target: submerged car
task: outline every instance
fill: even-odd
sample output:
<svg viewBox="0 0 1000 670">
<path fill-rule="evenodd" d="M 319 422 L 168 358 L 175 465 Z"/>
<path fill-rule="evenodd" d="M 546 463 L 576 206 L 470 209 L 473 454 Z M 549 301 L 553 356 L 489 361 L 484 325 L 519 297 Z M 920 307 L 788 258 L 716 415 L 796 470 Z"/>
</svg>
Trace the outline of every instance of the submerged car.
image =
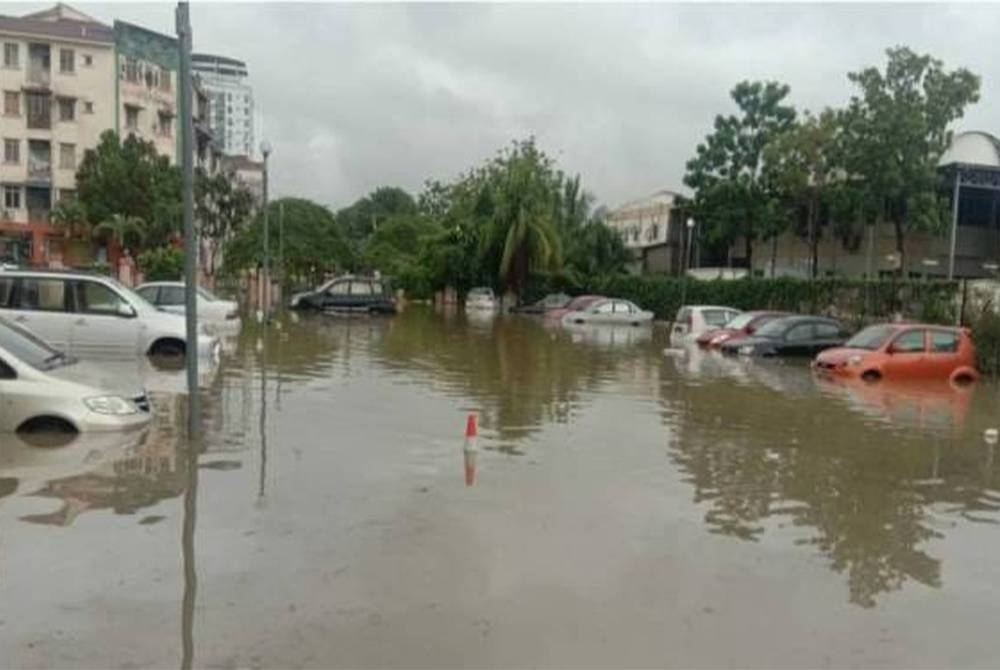
<svg viewBox="0 0 1000 670">
<path fill-rule="evenodd" d="M 705 305 L 690 305 L 681 307 L 678 311 L 671 327 L 671 338 L 675 340 L 688 340 L 699 336 L 708 331 L 723 328 L 738 315 L 742 312 L 732 307 Z"/>
<path fill-rule="evenodd" d="M 347 275 L 329 280 L 314 290 L 293 295 L 289 304 L 290 309 L 346 312 L 356 312 L 374 314 L 394 314 L 397 310 L 389 282 L 383 279 Z"/>
<path fill-rule="evenodd" d="M 840 376 L 855 377 L 870 381 L 885 379 L 938 379 L 965 383 L 979 378 L 975 365 L 976 355 L 968 329 L 924 324 L 883 324 L 871 326 L 861 331 L 840 347 L 822 352 L 813 363 L 817 371 Z"/>
<path fill-rule="evenodd" d="M 111 379 L 99 368 L 88 365 L 52 347 L 32 333 L 4 319 L 0 319 L 0 432 L 30 431 L 88 432 L 138 429 L 150 422 L 150 403 L 145 391 L 136 383 L 123 381 L 121 376 Z"/>
<path fill-rule="evenodd" d="M 545 296 L 536 302 L 513 308 L 511 311 L 515 313 L 530 314 L 543 314 L 551 310 L 565 307 L 572 299 L 569 295 L 562 293 L 552 293 Z"/>
<path fill-rule="evenodd" d="M 758 329 L 754 335 L 722 344 L 721 351 L 726 355 L 737 355 L 770 357 L 779 356 L 799 356 L 812 357 L 826 349 L 842 345 L 850 334 L 838 320 L 817 316 L 788 316 L 773 320 Z"/>
<path fill-rule="evenodd" d="M 135 289 L 137 293 L 161 310 L 182 315 L 186 313 L 186 288 L 183 282 L 164 281 L 144 283 Z M 203 287 L 198 286 L 196 290 L 196 304 L 198 319 L 211 322 L 238 321 L 239 317 L 238 304 L 234 301 L 221 299 Z"/>
<path fill-rule="evenodd" d="M 607 299 L 603 296 L 597 295 L 582 295 L 574 298 L 563 306 L 558 308 L 549 310 L 545 312 L 545 319 L 549 321 L 560 322 L 565 315 L 574 311 L 583 311 L 597 301 Z"/>
<path fill-rule="evenodd" d="M 562 324 L 593 324 L 626 325 L 637 326 L 651 323 L 653 316 L 652 312 L 642 310 L 632 302 L 621 299 L 605 299 L 592 302 L 585 309 L 569 311 L 562 318 Z"/>
<path fill-rule="evenodd" d="M 716 349 L 721 347 L 724 343 L 752 335 L 762 326 L 773 320 L 790 314 L 786 312 L 750 311 L 739 314 L 722 328 L 708 330 L 696 338 L 696 342 L 700 347 Z"/>
<path fill-rule="evenodd" d="M 466 297 L 465 305 L 466 311 L 494 311 L 498 309 L 499 303 L 492 289 L 488 287 L 477 287 L 470 289 Z"/>
</svg>

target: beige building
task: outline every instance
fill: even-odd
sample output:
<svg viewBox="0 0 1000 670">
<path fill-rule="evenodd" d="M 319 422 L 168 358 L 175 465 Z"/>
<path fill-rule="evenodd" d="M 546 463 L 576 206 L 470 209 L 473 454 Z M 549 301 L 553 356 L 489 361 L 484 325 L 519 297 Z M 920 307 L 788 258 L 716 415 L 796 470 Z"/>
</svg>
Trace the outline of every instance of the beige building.
<svg viewBox="0 0 1000 670">
<path fill-rule="evenodd" d="M 682 196 L 674 191 L 660 190 L 647 197 L 631 201 L 610 212 L 606 223 L 621 236 L 626 247 L 634 256 L 629 270 L 636 273 L 647 272 L 665 272 L 675 274 L 679 272 L 683 254 L 681 243 L 684 238 L 684 228 L 683 217 L 678 207 Z"/>
<path fill-rule="evenodd" d="M 50 210 L 62 198 L 75 198 L 75 170 L 85 151 L 96 146 L 103 131 L 114 126 L 115 54 L 113 30 L 85 15 L 61 4 L 47 10 L 20 17 L 0 16 L 0 40 L 3 50 L 0 78 L 3 100 L 0 134 L 4 148 L 0 169 L 0 261 L 45 262 L 61 256 L 61 238 L 49 225 Z"/>
</svg>

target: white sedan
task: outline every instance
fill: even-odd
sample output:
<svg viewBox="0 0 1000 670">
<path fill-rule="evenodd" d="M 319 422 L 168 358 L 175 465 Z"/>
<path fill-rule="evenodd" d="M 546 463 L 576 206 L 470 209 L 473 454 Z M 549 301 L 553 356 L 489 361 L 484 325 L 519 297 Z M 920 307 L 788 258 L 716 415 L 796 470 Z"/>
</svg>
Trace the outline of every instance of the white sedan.
<svg viewBox="0 0 1000 670">
<path fill-rule="evenodd" d="M 28 331 L 0 318 L 0 432 L 52 430 L 62 432 L 108 431 L 137 429 L 147 425 L 151 420 L 150 404 L 146 393 L 134 379 L 110 378 L 99 368 L 85 364 L 55 349 Z"/>
<path fill-rule="evenodd" d="M 185 286 L 183 282 L 164 281 L 144 283 L 135 289 L 142 297 L 161 310 L 183 315 L 186 311 L 185 302 Z M 230 321 L 237 323 L 239 318 L 238 305 L 235 301 L 221 299 L 199 285 L 196 290 L 197 294 L 196 302 L 198 318 L 207 323 L 218 323 Z"/>
<path fill-rule="evenodd" d="M 637 326 L 651 323 L 654 314 L 650 311 L 642 310 L 632 302 L 621 299 L 603 299 L 592 303 L 583 310 L 569 312 L 563 316 L 562 323 L 566 325 L 579 324 L 595 324 L 628 325 Z"/>
</svg>

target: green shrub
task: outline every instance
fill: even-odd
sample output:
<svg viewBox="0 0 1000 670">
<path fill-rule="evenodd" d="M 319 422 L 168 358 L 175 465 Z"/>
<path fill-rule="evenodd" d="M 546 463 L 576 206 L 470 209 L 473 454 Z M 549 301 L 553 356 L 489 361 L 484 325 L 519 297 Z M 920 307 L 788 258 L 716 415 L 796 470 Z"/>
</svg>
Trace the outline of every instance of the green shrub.
<svg viewBox="0 0 1000 670">
<path fill-rule="evenodd" d="M 173 247 L 161 247 L 148 250 L 140 254 L 137 259 L 139 267 L 147 281 L 175 281 L 182 279 L 184 268 L 184 256 L 182 251 Z"/>
<path fill-rule="evenodd" d="M 995 379 L 1000 375 L 1000 315 L 992 309 L 986 309 L 973 319 L 972 326 L 972 332 L 977 354 L 977 365 L 981 373 L 991 376 Z"/>
</svg>

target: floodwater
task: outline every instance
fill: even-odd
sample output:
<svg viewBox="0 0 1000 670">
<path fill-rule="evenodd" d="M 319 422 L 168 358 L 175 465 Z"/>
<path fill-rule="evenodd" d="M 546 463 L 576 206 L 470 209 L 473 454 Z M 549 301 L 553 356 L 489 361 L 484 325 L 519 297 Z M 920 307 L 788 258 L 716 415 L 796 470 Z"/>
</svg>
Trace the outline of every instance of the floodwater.
<svg viewBox="0 0 1000 670">
<path fill-rule="evenodd" d="M 203 372 L 204 437 L 193 449 L 180 437 L 186 421 L 183 371 L 146 370 L 157 413 L 151 429 L 139 435 L 84 437 L 64 446 L 41 446 L 0 435 L 0 665 L 6 667 L 820 667 L 985 667 L 1000 663 L 996 626 L 1000 616 L 1000 479 L 993 447 L 984 442 L 983 429 L 1000 424 L 1000 398 L 994 388 L 855 386 L 820 383 L 804 365 L 734 361 L 699 353 L 664 355 L 665 333 L 658 329 L 551 329 L 530 318 L 448 315 L 417 307 L 391 320 L 287 315 L 269 329 L 248 322 L 217 368 Z M 474 481 L 467 486 L 463 437 L 468 412 L 480 417 Z"/>
</svg>

